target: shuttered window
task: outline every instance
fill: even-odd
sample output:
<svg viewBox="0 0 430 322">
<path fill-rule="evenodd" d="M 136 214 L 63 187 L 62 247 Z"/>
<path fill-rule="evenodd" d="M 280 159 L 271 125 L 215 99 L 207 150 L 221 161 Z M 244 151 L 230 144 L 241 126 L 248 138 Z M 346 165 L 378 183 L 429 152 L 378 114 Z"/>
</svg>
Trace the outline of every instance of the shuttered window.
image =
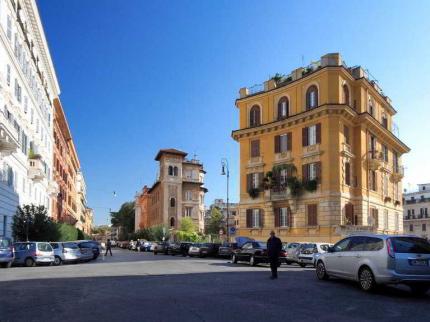
<svg viewBox="0 0 430 322">
<path fill-rule="evenodd" d="M 316 163 L 311 163 L 303 165 L 302 168 L 302 173 L 303 181 L 307 182 L 308 181 L 313 180 L 317 180 L 319 184 L 321 181 L 321 162 L 314 162 Z"/>
<path fill-rule="evenodd" d="M 370 170 L 369 175 L 369 186 L 370 190 L 377 191 L 377 175 L 376 171 L 374 171 Z"/>
<path fill-rule="evenodd" d="M 252 158 L 261 156 L 260 155 L 260 140 L 255 140 L 251 141 L 251 156 Z"/>
<path fill-rule="evenodd" d="M 278 108 L 277 119 L 279 120 L 287 118 L 289 114 L 289 102 L 287 97 L 283 97 L 279 100 L 278 104 Z"/>
<path fill-rule="evenodd" d="M 258 105 L 254 105 L 250 110 L 250 127 L 253 127 L 258 126 L 261 124 L 260 113 L 260 108 Z"/>
<path fill-rule="evenodd" d="M 253 173 L 247 174 L 247 191 L 249 191 L 251 189 L 257 189 L 261 190 L 264 176 L 264 173 L 262 172 L 258 173 Z"/>
<path fill-rule="evenodd" d="M 346 144 L 350 144 L 350 134 L 349 127 L 345 125 L 344 126 L 344 139 Z"/>
<path fill-rule="evenodd" d="M 311 204 L 307 205 L 307 220 L 308 226 L 314 226 L 318 225 L 317 214 L 317 204 Z"/>
<path fill-rule="evenodd" d="M 349 203 L 345 205 L 345 210 L 346 224 L 349 225 L 356 225 L 356 219 L 354 215 L 354 208 L 352 204 L 350 203 Z"/>
<path fill-rule="evenodd" d="M 351 167 L 349 162 L 346 162 L 345 165 L 345 184 L 349 186 L 351 185 Z"/>
<path fill-rule="evenodd" d="M 289 208 L 283 207 L 281 208 L 276 208 L 274 209 L 275 215 L 275 227 L 291 227 L 292 225 L 292 221 L 291 210 L 290 212 Z"/>
<path fill-rule="evenodd" d="M 284 134 L 275 136 L 275 153 L 282 153 L 293 150 L 292 149 L 292 133 L 291 132 Z"/>
<path fill-rule="evenodd" d="M 307 146 L 321 143 L 321 124 L 319 123 L 312 126 L 303 128 L 302 131 L 302 144 L 303 146 Z"/>
<path fill-rule="evenodd" d="M 262 209 L 247 209 L 246 212 L 246 227 L 249 228 L 262 228 L 264 224 L 263 222 L 263 218 L 264 212 Z"/>
<path fill-rule="evenodd" d="M 306 96 L 306 108 L 307 110 L 315 108 L 318 106 L 318 90 L 316 86 L 314 84 L 307 89 Z"/>
</svg>

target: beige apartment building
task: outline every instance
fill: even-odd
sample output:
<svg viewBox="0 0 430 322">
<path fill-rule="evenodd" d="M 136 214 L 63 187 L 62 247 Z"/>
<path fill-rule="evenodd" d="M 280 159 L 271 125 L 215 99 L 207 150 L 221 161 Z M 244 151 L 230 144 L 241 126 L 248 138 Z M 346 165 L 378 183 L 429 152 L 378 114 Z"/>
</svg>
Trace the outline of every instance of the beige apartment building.
<svg viewBox="0 0 430 322">
<path fill-rule="evenodd" d="M 239 235 L 251 237 L 262 240 L 273 230 L 285 241 L 323 241 L 334 242 L 351 232 L 360 231 L 394 233 L 403 232 L 402 184 L 403 170 L 400 157 L 410 149 L 396 135 L 393 119 L 396 112 L 389 99 L 364 68 L 358 66 L 348 67 L 337 52 L 322 56 L 320 60 L 306 67 L 299 67 L 286 76 L 277 75 L 258 86 L 241 88 L 236 103 L 239 115 L 239 129 L 233 131 L 232 136 L 240 145 L 240 186 Z"/>
</svg>

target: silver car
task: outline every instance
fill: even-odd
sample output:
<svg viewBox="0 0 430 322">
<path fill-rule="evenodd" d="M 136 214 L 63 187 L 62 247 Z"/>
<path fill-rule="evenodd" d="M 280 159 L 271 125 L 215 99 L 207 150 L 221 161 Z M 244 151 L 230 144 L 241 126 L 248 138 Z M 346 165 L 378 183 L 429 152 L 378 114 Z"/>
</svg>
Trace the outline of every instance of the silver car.
<svg viewBox="0 0 430 322">
<path fill-rule="evenodd" d="M 0 237 L 0 265 L 5 268 L 10 268 L 15 258 L 15 255 L 13 245 L 11 239 L 6 237 Z"/>
<path fill-rule="evenodd" d="M 298 263 L 298 250 L 301 244 L 302 243 L 295 242 L 291 242 L 286 245 L 286 247 L 283 247 L 283 249 L 286 253 L 286 264 L 289 265 L 293 263 Z"/>
<path fill-rule="evenodd" d="M 298 264 L 302 267 L 304 267 L 308 265 L 315 266 L 316 264 L 316 259 L 322 254 L 327 252 L 329 247 L 333 246 L 332 244 L 326 243 L 304 243 L 299 246 L 298 251 L 297 260 Z"/>
<path fill-rule="evenodd" d="M 82 255 L 81 251 L 77 244 L 78 243 L 70 242 L 52 242 L 50 243 L 54 250 L 54 257 L 55 255 L 54 264 L 56 266 L 60 265 L 64 262 L 65 263 L 72 262 L 76 263 L 79 261 L 81 261 Z M 91 255 L 92 257 L 92 252 Z"/>
<path fill-rule="evenodd" d="M 52 246 L 47 242 L 18 242 L 14 244 L 15 252 L 15 257 L 14 264 L 19 265 L 24 265 L 28 267 L 34 266 L 37 264 L 48 264 L 50 265 L 54 263 L 54 252 Z"/>
<path fill-rule="evenodd" d="M 329 248 L 327 253 L 320 255 L 317 261 L 316 275 L 321 280 L 327 280 L 330 276 L 357 281 L 362 289 L 366 291 L 371 291 L 379 284 L 407 284 L 415 294 L 425 294 L 430 288 L 430 244 L 426 239 L 408 235 L 354 235 L 344 239 Z"/>
</svg>

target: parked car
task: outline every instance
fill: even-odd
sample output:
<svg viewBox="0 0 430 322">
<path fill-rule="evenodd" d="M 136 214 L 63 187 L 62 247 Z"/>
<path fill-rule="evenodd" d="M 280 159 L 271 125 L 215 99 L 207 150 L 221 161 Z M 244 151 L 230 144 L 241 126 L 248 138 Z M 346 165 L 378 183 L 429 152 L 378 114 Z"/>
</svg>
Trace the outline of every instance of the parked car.
<svg viewBox="0 0 430 322">
<path fill-rule="evenodd" d="M 236 243 L 225 243 L 221 245 L 218 250 L 218 256 L 220 257 L 227 258 L 231 258 L 232 255 L 234 250 L 238 249 L 238 244 Z"/>
<path fill-rule="evenodd" d="M 191 244 L 188 251 L 188 255 L 191 257 L 198 256 L 200 256 L 200 249 L 202 245 L 201 243 L 195 243 Z"/>
<path fill-rule="evenodd" d="M 82 256 L 82 254 L 80 248 L 79 248 L 77 243 L 73 242 L 50 242 L 51 245 L 54 250 L 54 265 L 56 266 L 60 265 L 64 262 L 65 263 L 72 262 L 76 263 L 80 261 Z"/>
<path fill-rule="evenodd" d="M 140 251 L 144 251 L 148 252 L 151 251 L 152 242 L 147 241 L 143 241 L 145 242 L 141 243 L 140 247 Z"/>
<path fill-rule="evenodd" d="M 14 244 L 15 252 L 15 259 L 13 263 L 15 265 L 24 265 L 28 267 L 34 266 L 38 264 L 48 264 L 50 265 L 54 263 L 55 258 L 54 254 L 54 250 L 48 242 L 18 242 Z"/>
<path fill-rule="evenodd" d="M 292 242 L 283 247 L 286 256 L 285 259 L 286 264 L 289 265 L 294 263 L 298 263 L 298 249 L 301 243 L 296 242 Z"/>
<path fill-rule="evenodd" d="M 302 243 L 298 248 L 298 264 L 302 267 L 304 267 L 308 265 L 316 266 L 316 260 L 322 253 L 326 253 L 329 247 L 333 246 L 332 244 L 324 243 Z"/>
<path fill-rule="evenodd" d="M 92 249 L 93 254 L 93 258 L 91 259 L 97 259 L 101 252 L 101 247 L 99 242 L 90 240 L 87 240 L 83 241 L 79 241 L 77 242 L 78 246 L 80 249 L 84 248 L 88 248 Z"/>
<path fill-rule="evenodd" d="M 150 247 L 149 245 L 149 250 L 150 252 L 154 252 L 154 250 L 157 246 L 158 244 L 155 242 L 151 242 Z"/>
<path fill-rule="evenodd" d="M 343 239 L 328 249 L 327 253 L 321 254 L 317 262 L 316 276 L 321 280 L 325 280 L 332 276 L 357 281 L 362 290 L 370 291 L 380 284 L 407 284 L 413 292 L 421 295 L 426 293 L 430 288 L 430 244 L 426 239 L 408 235 L 355 235 Z"/>
<path fill-rule="evenodd" d="M 178 255 L 187 256 L 188 254 L 189 249 L 192 243 L 190 242 L 178 242 L 176 243 L 171 243 L 168 248 L 168 253 L 171 255 Z"/>
<path fill-rule="evenodd" d="M 217 257 L 220 244 L 218 243 L 203 243 L 200 249 L 201 257 Z"/>
<path fill-rule="evenodd" d="M 14 248 L 11 239 L 7 237 L 0 237 L 0 265 L 5 268 L 10 268 L 15 258 Z"/>
<path fill-rule="evenodd" d="M 269 261 L 267 250 L 267 246 L 266 242 L 256 241 L 251 241 L 245 243 L 242 247 L 238 249 L 233 251 L 232 258 L 232 262 L 235 263 L 242 261 L 248 262 L 251 266 L 255 266 L 260 263 L 268 263 Z M 285 251 L 281 249 L 279 256 L 279 265 L 285 257 Z"/>
<path fill-rule="evenodd" d="M 161 253 L 165 255 L 169 254 L 168 253 L 169 242 L 162 242 L 157 244 L 156 244 L 153 251 L 154 255 Z"/>
</svg>

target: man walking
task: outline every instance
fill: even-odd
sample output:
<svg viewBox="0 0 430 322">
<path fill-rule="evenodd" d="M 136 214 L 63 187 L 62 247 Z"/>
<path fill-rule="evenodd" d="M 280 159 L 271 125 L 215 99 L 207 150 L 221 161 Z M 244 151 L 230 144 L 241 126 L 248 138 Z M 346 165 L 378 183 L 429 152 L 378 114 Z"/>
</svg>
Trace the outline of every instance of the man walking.
<svg viewBox="0 0 430 322">
<path fill-rule="evenodd" d="M 107 239 L 106 248 L 105 256 L 107 256 L 109 250 L 111 257 L 112 255 L 111 246 L 111 242 L 110 239 Z"/>
<path fill-rule="evenodd" d="M 272 274 L 271 279 L 278 279 L 277 270 L 279 263 L 279 254 L 282 249 L 282 244 L 281 240 L 277 237 L 275 236 L 275 232 L 271 230 L 270 237 L 267 242 L 267 248 L 270 265 L 271 271 Z"/>
</svg>

